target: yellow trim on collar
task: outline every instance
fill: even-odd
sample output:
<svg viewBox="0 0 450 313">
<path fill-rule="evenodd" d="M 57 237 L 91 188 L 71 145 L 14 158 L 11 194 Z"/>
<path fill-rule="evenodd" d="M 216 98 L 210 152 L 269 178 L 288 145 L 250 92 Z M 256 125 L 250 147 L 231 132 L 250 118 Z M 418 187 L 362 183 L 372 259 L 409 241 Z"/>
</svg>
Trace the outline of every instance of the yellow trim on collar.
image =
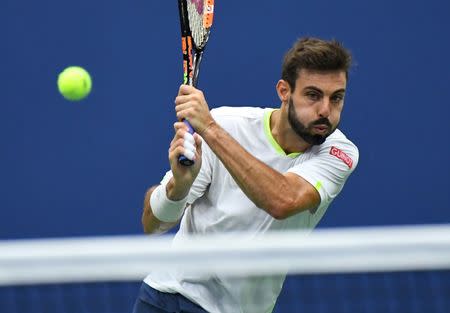
<svg viewBox="0 0 450 313">
<path fill-rule="evenodd" d="M 271 132 L 270 125 L 270 118 L 272 114 L 276 109 L 271 109 L 273 110 L 267 110 L 264 114 L 264 131 L 268 141 L 278 154 L 292 158 L 295 158 L 301 154 L 303 153 L 299 152 L 296 152 L 288 154 L 286 154 L 284 150 L 282 148 L 277 142 L 273 136 Z"/>
</svg>

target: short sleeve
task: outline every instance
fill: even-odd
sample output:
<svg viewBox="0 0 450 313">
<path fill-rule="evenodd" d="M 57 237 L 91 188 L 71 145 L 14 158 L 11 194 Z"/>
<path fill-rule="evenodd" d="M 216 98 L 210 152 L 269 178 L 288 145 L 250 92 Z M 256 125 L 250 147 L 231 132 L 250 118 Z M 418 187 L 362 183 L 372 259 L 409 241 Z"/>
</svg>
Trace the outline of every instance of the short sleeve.
<svg viewBox="0 0 450 313">
<path fill-rule="evenodd" d="M 191 188 L 188 195 L 188 203 L 192 203 L 203 195 L 211 182 L 212 170 L 211 164 L 212 160 L 212 152 L 204 140 L 202 143 L 202 165 L 198 175 Z M 168 170 L 160 183 L 165 186 L 173 176 L 172 170 Z"/>
<path fill-rule="evenodd" d="M 291 168 L 287 171 L 297 174 L 309 182 L 320 193 L 321 201 L 319 207 L 328 206 L 331 201 L 337 196 L 342 189 L 347 179 L 357 165 L 359 157 L 359 152 L 356 146 L 348 140 L 340 140 L 338 141 L 333 141 L 327 144 L 322 145 L 318 150 L 314 152 L 312 157 L 306 161 Z"/>
</svg>

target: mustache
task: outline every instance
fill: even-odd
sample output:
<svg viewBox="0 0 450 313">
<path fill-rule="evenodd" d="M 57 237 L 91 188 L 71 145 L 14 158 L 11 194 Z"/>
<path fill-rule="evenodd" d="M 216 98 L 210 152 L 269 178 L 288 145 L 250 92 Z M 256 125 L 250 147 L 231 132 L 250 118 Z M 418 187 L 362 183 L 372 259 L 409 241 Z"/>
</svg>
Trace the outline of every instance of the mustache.
<svg viewBox="0 0 450 313">
<path fill-rule="evenodd" d="M 327 120 L 329 119 L 324 117 L 322 118 L 321 118 L 311 123 L 310 126 L 321 125 L 325 125 L 329 127 L 330 129 L 332 126 L 329 120 Z"/>
</svg>

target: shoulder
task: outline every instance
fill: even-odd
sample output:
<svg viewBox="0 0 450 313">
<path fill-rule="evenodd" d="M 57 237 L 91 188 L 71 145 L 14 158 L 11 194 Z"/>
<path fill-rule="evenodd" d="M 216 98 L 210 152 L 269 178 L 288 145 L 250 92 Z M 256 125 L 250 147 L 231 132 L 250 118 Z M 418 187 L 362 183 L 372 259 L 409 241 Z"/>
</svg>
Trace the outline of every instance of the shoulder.
<svg viewBox="0 0 450 313">
<path fill-rule="evenodd" d="M 264 113 L 268 110 L 263 108 L 257 107 L 219 107 L 211 110 L 211 114 L 216 122 L 220 125 L 227 131 L 234 134 L 237 130 L 249 130 L 259 129 L 263 122 Z"/>
<path fill-rule="evenodd" d="M 258 107 L 236 107 L 222 106 L 224 107 L 215 108 L 211 110 L 212 116 L 216 119 L 257 119 L 262 117 L 264 113 L 267 109 L 262 108 Z"/>
<path fill-rule="evenodd" d="M 346 136 L 341 130 L 337 129 L 327 138 L 323 145 L 326 146 L 334 145 L 336 144 L 341 145 L 347 148 L 347 149 L 354 150 L 356 153 L 358 150 L 357 146 L 349 139 Z"/>
<path fill-rule="evenodd" d="M 324 155 L 325 154 L 331 157 L 339 159 L 345 163 L 349 168 L 354 169 L 359 161 L 359 150 L 357 146 L 350 140 L 346 137 L 344 133 L 337 128 L 334 133 L 329 136 L 325 142 L 321 145 L 314 147 L 316 153 Z"/>
</svg>

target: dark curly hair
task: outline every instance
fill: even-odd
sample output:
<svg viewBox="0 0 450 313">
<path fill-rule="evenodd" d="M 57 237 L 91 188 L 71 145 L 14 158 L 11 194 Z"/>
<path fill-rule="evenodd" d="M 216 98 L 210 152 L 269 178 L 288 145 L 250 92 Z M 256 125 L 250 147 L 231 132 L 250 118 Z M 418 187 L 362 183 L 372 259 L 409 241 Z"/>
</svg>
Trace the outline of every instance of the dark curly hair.
<svg viewBox="0 0 450 313">
<path fill-rule="evenodd" d="M 348 80 L 348 72 L 352 62 L 352 57 L 350 52 L 339 42 L 335 40 L 328 41 L 315 38 L 302 38 L 295 42 L 292 48 L 286 53 L 282 67 L 282 79 L 288 82 L 292 90 L 294 90 L 296 80 L 301 69 L 320 71 L 345 71 Z"/>
</svg>

